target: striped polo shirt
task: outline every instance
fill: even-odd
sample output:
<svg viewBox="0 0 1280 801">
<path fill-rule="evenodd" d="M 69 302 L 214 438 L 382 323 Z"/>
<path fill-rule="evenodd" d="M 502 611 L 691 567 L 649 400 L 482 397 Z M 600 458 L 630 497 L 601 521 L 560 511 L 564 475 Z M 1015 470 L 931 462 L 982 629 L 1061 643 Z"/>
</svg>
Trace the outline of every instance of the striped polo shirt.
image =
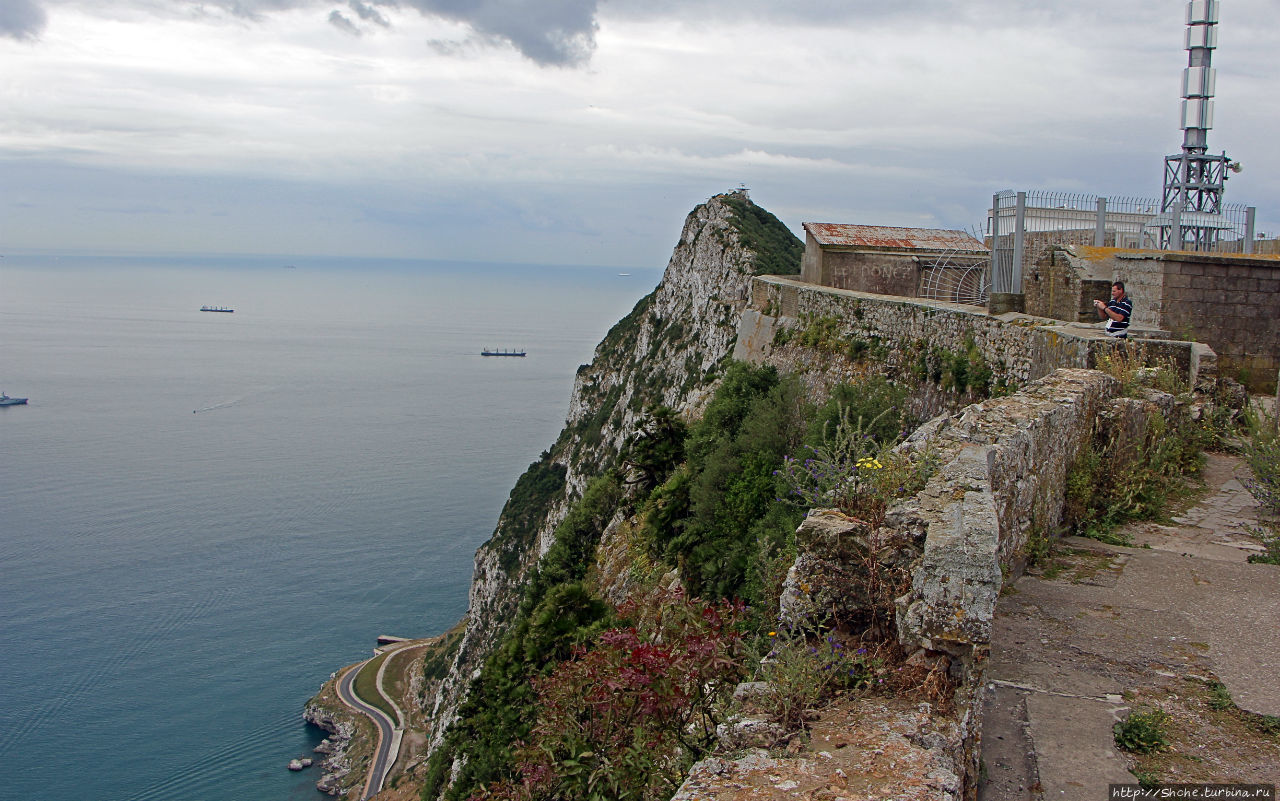
<svg viewBox="0 0 1280 801">
<path fill-rule="evenodd" d="M 1132 301 L 1127 295 L 1119 300 L 1111 299 L 1107 305 L 1107 309 L 1117 311 L 1123 316 L 1119 321 L 1109 318 L 1105 329 L 1107 334 L 1114 337 L 1127 337 L 1127 330 L 1129 326 L 1132 312 Z"/>
</svg>

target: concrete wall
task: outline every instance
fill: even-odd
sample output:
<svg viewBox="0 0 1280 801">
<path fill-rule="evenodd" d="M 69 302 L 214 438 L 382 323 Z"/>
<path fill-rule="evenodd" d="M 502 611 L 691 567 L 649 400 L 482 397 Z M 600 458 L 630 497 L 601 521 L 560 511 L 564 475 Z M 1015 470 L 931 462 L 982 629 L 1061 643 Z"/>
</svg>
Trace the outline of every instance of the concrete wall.
<svg viewBox="0 0 1280 801">
<path fill-rule="evenodd" d="M 806 234 L 806 246 L 802 261 L 801 280 L 808 283 L 875 293 L 915 297 L 918 293 L 921 267 L 910 254 L 875 251 L 859 251 L 821 247 L 811 234 Z"/>
</svg>

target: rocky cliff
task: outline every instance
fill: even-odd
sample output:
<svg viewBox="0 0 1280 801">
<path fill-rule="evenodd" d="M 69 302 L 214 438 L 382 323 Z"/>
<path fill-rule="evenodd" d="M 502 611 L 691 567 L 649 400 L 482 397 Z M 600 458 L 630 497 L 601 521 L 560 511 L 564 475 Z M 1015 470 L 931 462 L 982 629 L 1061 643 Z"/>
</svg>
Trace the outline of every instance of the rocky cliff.
<svg viewBox="0 0 1280 801">
<path fill-rule="evenodd" d="M 471 681 L 510 623 L 531 569 L 553 543 L 555 529 L 591 479 L 615 464 L 625 440 L 634 433 L 645 410 L 660 404 L 690 415 L 704 403 L 721 367 L 731 353 L 752 277 L 765 271 L 798 272 L 802 244 L 772 215 L 753 204 L 743 191 L 713 197 L 689 213 L 660 285 L 610 330 L 595 352 L 592 362 L 578 369 L 564 429 L 556 443 L 522 476 L 503 511 L 493 537 L 477 551 L 465 634 L 436 692 L 431 737 L 433 748 L 441 742 Z"/>
</svg>

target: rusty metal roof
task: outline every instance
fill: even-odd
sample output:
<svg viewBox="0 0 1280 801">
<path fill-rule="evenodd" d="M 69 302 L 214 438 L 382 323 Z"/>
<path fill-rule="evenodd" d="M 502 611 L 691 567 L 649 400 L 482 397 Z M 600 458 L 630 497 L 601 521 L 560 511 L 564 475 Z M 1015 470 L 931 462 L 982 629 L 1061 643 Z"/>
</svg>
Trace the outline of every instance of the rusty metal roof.
<svg viewBox="0 0 1280 801">
<path fill-rule="evenodd" d="M 985 254 L 988 250 L 984 245 L 966 232 L 955 230 L 912 228 L 826 223 L 804 223 L 803 227 L 819 245 L 839 247 L 876 249 L 978 252 Z"/>
</svg>

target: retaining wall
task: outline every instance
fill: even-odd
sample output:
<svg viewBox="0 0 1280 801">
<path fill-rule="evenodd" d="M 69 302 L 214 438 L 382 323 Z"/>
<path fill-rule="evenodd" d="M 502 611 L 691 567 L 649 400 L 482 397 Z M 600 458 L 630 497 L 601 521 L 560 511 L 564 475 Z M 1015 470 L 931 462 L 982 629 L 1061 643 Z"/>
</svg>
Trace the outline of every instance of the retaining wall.
<svg viewBox="0 0 1280 801">
<path fill-rule="evenodd" d="M 1062 367 L 1089 368 L 1096 366 L 1099 356 L 1120 347 L 1134 347 L 1134 340 L 1124 343 L 1104 336 L 1099 325 L 1085 325 L 1015 313 L 991 315 L 984 308 L 924 299 L 881 295 L 813 285 L 783 277 L 763 276 L 752 279 L 750 304 L 742 317 L 733 357 L 754 363 L 769 361 L 797 371 L 819 365 L 834 371 L 850 371 L 849 361 L 875 362 L 868 369 L 886 376 L 919 382 L 938 353 L 962 354 L 971 349 L 982 356 L 994 386 L 1017 388 Z M 1141 345 L 1142 357 L 1152 363 L 1174 363 L 1192 384 L 1217 376 L 1213 350 L 1194 342 L 1144 339 Z M 826 358 L 807 349 L 797 353 L 794 341 L 778 331 L 797 333 L 820 318 L 834 318 L 842 342 L 860 352 L 846 351 L 847 359 L 833 349 Z"/>
</svg>

